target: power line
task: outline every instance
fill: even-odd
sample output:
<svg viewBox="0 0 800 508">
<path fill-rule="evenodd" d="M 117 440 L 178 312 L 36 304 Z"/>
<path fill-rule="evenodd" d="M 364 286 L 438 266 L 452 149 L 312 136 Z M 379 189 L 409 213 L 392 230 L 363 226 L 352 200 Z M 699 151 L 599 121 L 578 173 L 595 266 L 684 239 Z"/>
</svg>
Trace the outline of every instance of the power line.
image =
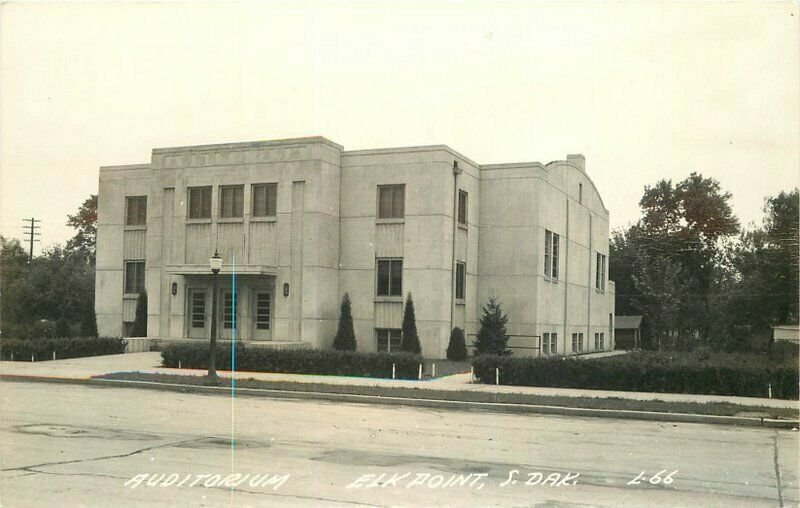
<svg viewBox="0 0 800 508">
<path fill-rule="evenodd" d="M 23 221 L 31 223 L 22 227 L 26 230 L 24 234 L 28 236 L 27 240 L 29 241 L 29 262 L 32 261 L 33 255 L 33 243 L 36 241 L 41 241 L 35 236 L 39 236 L 42 234 L 35 230 L 42 228 L 35 224 L 43 222 L 41 220 L 37 220 L 32 217 L 29 219 L 22 219 Z"/>
</svg>

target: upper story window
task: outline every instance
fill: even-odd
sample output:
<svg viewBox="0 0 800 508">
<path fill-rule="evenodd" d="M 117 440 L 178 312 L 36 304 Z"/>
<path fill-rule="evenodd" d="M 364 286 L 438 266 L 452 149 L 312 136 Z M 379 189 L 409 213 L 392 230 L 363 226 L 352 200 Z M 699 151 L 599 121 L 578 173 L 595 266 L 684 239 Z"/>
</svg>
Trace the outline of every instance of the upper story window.
<svg viewBox="0 0 800 508">
<path fill-rule="evenodd" d="M 468 218 L 468 192 L 459 189 L 458 198 L 458 224 L 466 226 Z"/>
<path fill-rule="evenodd" d="M 188 211 L 190 219 L 194 219 L 211 218 L 211 186 L 205 187 L 188 187 Z"/>
<path fill-rule="evenodd" d="M 147 209 L 147 196 L 130 196 L 126 198 L 126 220 L 125 224 L 128 226 L 146 225 Z"/>
<path fill-rule="evenodd" d="M 596 289 L 600 291 L 605 291 L 606 277 L 606 269 L 607 257 L 597 251 L 596 256 Z"/>
<path fill-rule="evenodd" d="M 558 280 L 559 252 L 559 235 L 549 230 L 545 230 L 545 245 L 544 268 L 544 275 L 553 280 Z"/>
<path fill-rule="evenodd" d="M 578 199 L 579 203 L 582 203 L 583 199 L 583 184 L 581 183 L 579 183 L 578 194 Z"/>
<path fill-rule="evenodd" d="M 276 216 L 277 188 L 277 184 L 273 183 L 271 184 L 254 184 L 252 187 L 251 200 L 252 198 L 252 213 L 253 217 L 272 217 Z"/>
<path fill-rule="evenodd" d="M 465 298 L 466 266 L 465 262 L 458 261 L 456 264 L 456 289 L 455 298 L 458 300 L 464 300 Z"/>
<path fill-rule="evenodd" d="M 244 185 L 232 185 L 230 186 L 220 186 L 219 195 L 220 193 L 220 203 L 219 218 L 241 218 L 243 215 Z"/>
<path fill-rule="evenodd" d="M 404 218 L 404 197 L 405 185 L 402 184 L 398 185 L 378 185 L 378 219 L 400 219 Z"/>
<path fill-rule="evenodd" d="M 403 263 L 402 259 L 377 259 L 377 279 L 376 292 L 377 296 L 402 296 L 402 267 Z"/>
<path fill-rule="evenodd" d="M 125 263 L 124 294 L 139 294 L 145 291 L 145 261 L 130 261 Z"/>
</svg>

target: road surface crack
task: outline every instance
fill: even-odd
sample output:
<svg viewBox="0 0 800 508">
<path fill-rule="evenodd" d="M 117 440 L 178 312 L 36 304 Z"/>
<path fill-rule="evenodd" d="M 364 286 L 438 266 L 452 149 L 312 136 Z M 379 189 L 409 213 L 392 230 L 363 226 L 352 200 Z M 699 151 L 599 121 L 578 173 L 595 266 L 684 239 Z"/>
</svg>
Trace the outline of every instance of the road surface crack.
<svg viewBox="0 0 800 508">
<path fill-rule="evenodd" d="M 776 481 L 778 493 L 779 506 L 783 508 L 784 504 L 782 494 L 782 485 L 780 468 L 779 464 L 778 435 L 777 430 L 773 436 L 773 443 L 774 455 L 773 455 L 776 478 Z"/>
<path fill-rule="evenodd" d="M 39 468 L 52 466 L 99 461 L 103 460 L 128 457 L 152 450 L 176 446 L 183 444 L 201 440 L 208 439 L 207 437 L 199 437 L 186 440 L 138 449 L 127 453 L 90 458 L 54 462 L 50 462 L 2 469 L 2 471 L 15 471 L 20 470 L 27 471 L 31 471 L 35 468 Z"/>
</svg>

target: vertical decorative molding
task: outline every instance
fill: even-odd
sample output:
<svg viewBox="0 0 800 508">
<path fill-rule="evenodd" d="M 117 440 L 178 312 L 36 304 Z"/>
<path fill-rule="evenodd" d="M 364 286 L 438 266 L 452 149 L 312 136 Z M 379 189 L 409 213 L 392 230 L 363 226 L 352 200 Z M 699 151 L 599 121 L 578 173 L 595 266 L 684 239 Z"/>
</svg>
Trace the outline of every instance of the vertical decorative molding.
<svg viewBox="0 0 800 508">
<path fill-rule="evenodd" d="M 290 340 L 297 341 L 302 340 L 302 302 L 303 278 L 304 208 L 305 181 L 296 181 L 292 183 L 291 224 L 290 301 Z"/>
</svg>

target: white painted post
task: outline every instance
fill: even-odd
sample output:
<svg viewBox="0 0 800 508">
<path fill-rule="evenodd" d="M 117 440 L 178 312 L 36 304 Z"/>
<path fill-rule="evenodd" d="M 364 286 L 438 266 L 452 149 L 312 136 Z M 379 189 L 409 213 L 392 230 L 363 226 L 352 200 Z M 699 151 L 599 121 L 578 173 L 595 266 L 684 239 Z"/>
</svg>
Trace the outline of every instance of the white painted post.
<svg viewBox="0 0 800 508">
<path fill-rule="evenodd" d="M 178 369 L 182 369 L 182 366 L 181 361 L 179 358 L 178 365 Z"/>
<path fill-rule="evenodd" d="M 475 378 L 474 375 L 474 366 L 471 366 L 470 371 L 471 376 L 470 381 L 471 382 L 473 382 Z"/>
<path fill-rule="evenodd" d="M 393 380 L 396 379 L 396 365 L 394 362 L 392 365 L 392 378 Z"/>
<path fill-rule="evenodd" d="M 423 368 L 423 364 L 420 363 L 419 365 L 418 374 L 418 380 L 421 380 L 422 378 Z"/>
<path fill-rule="evenodd" d="M 496 370 L 496 385 L 498 385 L 500 384 L 499 371 L 499 367 L 497 367 Z"/>
<path fill-rule="evenodd" d="M 14 355 L 12 351 L 11 354 L 11 361 L 14 361 Z"/>
<path fill-rule="evenodd" d="M 33 353 L 32 355 L 31 353 L 31 362 L 35 362 L 34 357 Z"/>
<path fill-rule="evenodd" d="M 52 358 L 55 362 L 56 358 L 56 353 L 57 352 L 53 351 Z"/>
<path fill-rule="evenodd" d="M 432 365 L 432 377 L 435 378 L 436 376 L 436 365 L 434 362 Z"/>
<path fill-rule="evenodd" d="M 772 397 L 772 392 L 771 383 L 769 383 L 768 386 L 768 395 L 771 400 Z"/>
</svg>

